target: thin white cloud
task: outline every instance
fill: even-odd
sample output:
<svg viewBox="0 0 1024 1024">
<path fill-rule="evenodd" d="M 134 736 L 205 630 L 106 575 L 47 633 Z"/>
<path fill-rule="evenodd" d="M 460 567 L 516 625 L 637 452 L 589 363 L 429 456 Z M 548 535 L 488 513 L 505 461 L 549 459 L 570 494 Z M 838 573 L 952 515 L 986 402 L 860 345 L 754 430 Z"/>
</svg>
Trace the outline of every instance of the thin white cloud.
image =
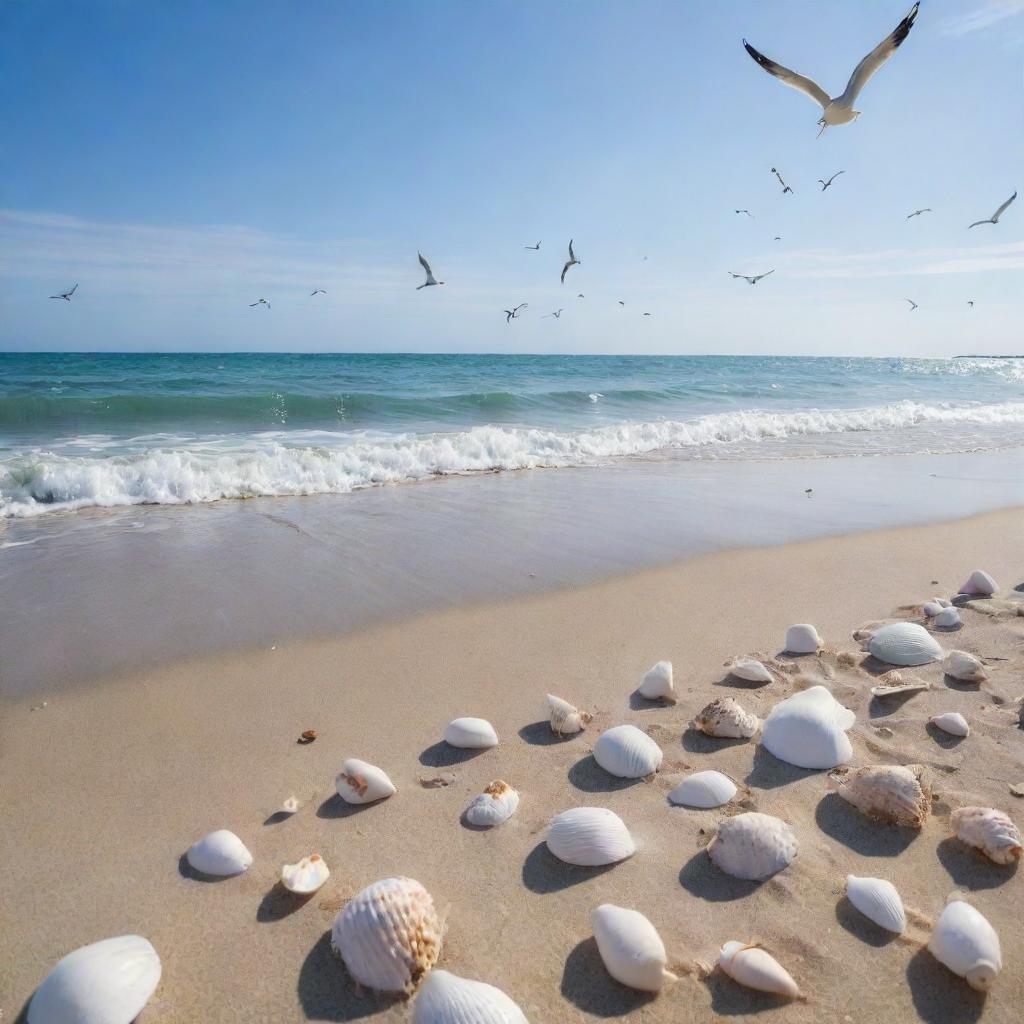
<svg viewBox="0 0 1024 1024">
<path fill-rule="evenodd" d="M 940 24 L 940 30 L 943 35 L 959 37 L 983 30 L 1004 21 L 1024 14 L 1024 0 L 988 0 L 983 5 L 966 13 L 946 18 Z"/>
</svg>

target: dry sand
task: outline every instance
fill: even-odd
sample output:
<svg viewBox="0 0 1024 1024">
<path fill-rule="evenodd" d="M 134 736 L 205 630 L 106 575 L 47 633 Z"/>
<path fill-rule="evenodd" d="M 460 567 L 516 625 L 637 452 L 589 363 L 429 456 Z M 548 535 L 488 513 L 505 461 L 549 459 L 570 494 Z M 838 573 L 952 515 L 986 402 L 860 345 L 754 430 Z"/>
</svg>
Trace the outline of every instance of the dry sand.
<svg viewBox="0 0 1024 1024">
<path fill-rule="evenodd" d="M 949 836 L 948 810 L 968 802 L 1000 807 L 1024 822 L 1024 804 L 1008 787 L 1024 781 L 1024 738 L 1011 701 L 1024 692 L 1024 617 L 993 617 L 967 608 L 965 629 L 942 643 L 993 658 L 990 681 L 980 687 L 952 684 L 935 665 L 912 671 L 936 686 L 901 703 L 872 702 L 867 671 L 838 664 L 834 652 L 858 650 L 850 631 L 872 620 L 916 615 L 902 606 L 954 591 L 972 568 L 987 568 L 1009 593 L 1024 579 L 1024 516 L 1009 510 L 955 523 L 728 552 L 590 587 L 433 615 L 336 640 L 177 663 L 55 695 L 39 694 L 5 705 L 1 728 L 3 827 L 0 837 L 0 1011 L 15 1020 L 34 988 L 61 956 L 84 943 L 130 931 L 148 936 L 163 958 L 163 979 L 143 1018 L 146 1023 L 408 1020 L 409 1005 L 357 990 L 330 951 L 329 928 L 342 902 L 375 879 L 403 873 L 422 881 L 448 916 L 440 967 L 500 986 L 534 1023 L 618 1018 L 646 1022 L 706 1021 L 718 1016 L 790 1022 L 1019 1022 L 1024 1001 L 1024 901 L 1019 870 L 990 864 Z M 708 700 L 728 693 L 761 717 L 778 700 L 810 680 L 825 682 L 856 714 L 853 763 L 924 763 L 936 790 L 935 811 L 920 833 L 873 824 L 831 792 L 825 773 L 789 768 L 751 741 L 715 740 L 687 731 L 687 722 Z M 928 929 L 916 918 L 906 939 L 889 938 L 850 907 L 841 894 L 847 873 L 888 877 L 922 919 L 935 919 L 951 891 L 962 890 L 1001 935 L 1005 968 L 985 999 L 921 949 Z M 683 976 L 654 999 L 623 988 L 605 974 L 591 937 L 588 912 L 602 901 L 636 908 L 651 918 Z M 753 807 L 791 822 L 800 851 L 790 868 L 760 886 L 734 881 L 713 868 L 703 848 L 722 816 Z M 576 805 L 608 805 L 626 821 L 641 848 L 633 858 L 607 870 L 570 868 L 553 859 L 543 842 L 549 816 Z M 732 938 L 762 942 L 794 974 L 808 1000 L 792 1004 L 742 989 L 727 978 L 684 973 Z M 832 652 L 799 660 L 799 672 L 758 690 L 725 678 L 723 662 L 735 654 L 777 654 L 786 627 L 797 620 L 815 623 Z M 608 777 L 588 755 L 602 728 L 629 721 L 647 730 L 665 750 L 662 771 L 650 781 L 626 782 Z M 211 883 L 191 878 L 181 858 L 191 841 L 217 826 L 237 831 L 256 857 L 246 875 Z M 737 803 L 713 812 L 671 808 L 665 795 L 686 772 L 714 766 L 742 783 Z M 384 766 L 399 792 L 379 805 L 353 809 L 333 795 L 333 778 L 348 755 Z M 497 777 L 521 790 L 519 813 L 493 832 L 470 831 L 458 823 L 466 802 Z M 275 886 L 280 865 L 315 850 L 333 870 L 326 888 L 303 904 Z M 498 748 L 465 758 L 439 741 L 446 721 L 461 714 L 488 717 L 503 740 Z M 630 695 L 647 666 L 663 657 L 674 661 L 679 703 L 668 707 L 640 706 Z M 586 734 L 557 743 L 541 718 L 548 690 L 596 714 Z M 963 711 L 974 731 L 960 742 L 927 727 L 929 715 Z M 273 812 L 293 792 L 305 803 L 283 821 Z M 423 788 L 421 781 L 443 773 L 454 779 L 446 788 Z M 307 747 L 295 741 L 309 727 L 320 737 Z M 55 622 L 53 643 L 71 642 Z"/>
</svg>

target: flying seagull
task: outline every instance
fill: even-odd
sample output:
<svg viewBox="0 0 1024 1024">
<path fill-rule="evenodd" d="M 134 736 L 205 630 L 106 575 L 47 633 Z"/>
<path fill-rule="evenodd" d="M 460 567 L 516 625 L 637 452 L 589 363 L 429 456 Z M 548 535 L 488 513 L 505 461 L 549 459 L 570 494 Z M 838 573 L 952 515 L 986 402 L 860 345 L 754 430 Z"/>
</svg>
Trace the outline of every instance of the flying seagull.
<svg viewBox="0 0 1024 1024">
<path fill-rule="evenodd" d="M 625 302 L 622 300 L 618 300 L 618 303 L 619 305 L 624 307 L 625 306 Z"/>
<path fill-rule="evenodd" d="M 506 313 L 506 322 L 509 323 L 513 319 L 518 318 L 518 314 L 521 309 L 527 308 L 528 304 L 526 303 L 522 303 L 509 310 L 507 309 L 503 311 Z"/>
<path fill-rule="evenodd" d="M 967 300 L 967 304 L 969 308 L 973 308 L 975 304 L 973 300 Z"/>
<path fill-rule="evenodd" d="M 915 211 L 907 215 L 905 219 L 910 219 L 914 217 L 918 217 L 925 212 L 932 212 L 931 208 L 922 208 Z"/>
<path fill-rule="evenodd" d="M 72 289 L 64 293 L 50 296 L 51 299 L 61 299 L 70 302 L 72 296 L 77 289 L 78 285 L 77 282 Z"/>
<path fill-rule="evenodd" d="M 564 284 L 564 279 L 567 272 L 572 266 L 579 264 L 579 261 L 575 257 L 573 249 L 573 240 L 570 239 L 568 250 L 569 252 L 569 259 L 565 264 L 561 273 L 561 283 Z"/>
<path fill-rule="evenodd" d="M 909 298 L 905 300 L 910 304 L 911 308 L 910 311 L 912 312 L 918 308 L 918 304 Z"/>
<path fill-rule="evenodd" d="M 323 289 L 315 289 L 309 296 L 312 297 L 318 294 L 326 294 L 326 291 Z"/>
<path fill-rule="evenodd" d="M 645 312 L 641 315 L 646 316 L 650 316 L 653 315 L 649 312 Z"/>
<path fill-rule="evenodd" d="M 537 244 L 532 246 L 528 245 L 524 246 L 525 249 L 539 251 L 541 246 L 541 242 L 539 240 Z"/>
<path fill-rule="evenodd" d="M 804 93 L 823 108 L 824 114 L 818 122 L 821 126 L 818 137 L 829 127 L 850 123 L 862 113 L 853 109 L 853 105 L 862 89 L 873 75 L 895 52 L 908 35 L 917 15 L 920 4 L 915 2 L 910 12 L 899 24 L 896 29 L 868 54 L 855 68 L 844 91 L 840 96 L 832 98 L 815 82 L 778 64 L 755 49 L 744 38 L 743 45 L 749 54 L 762 68 L 785 84 Z"/>
<path fill-rule="evenodd" d="M 753 215 L 746 209 L 736 209 L 734 212 L 737 214 L 746 214 L 749 218 L 754 219 Z"/>
<path fill-rule="evenodd" d="M 262 305 L 265 305 L 268 310 L 271 308 L 270 304 L 265 298 L 261 298 L 256 302 L 248 305 L 250 308 Z"/>
<path fill-rule="evenodd" d="M 584 294 L 582 293 L 578 293 L 577 298 L 581 298 L 579 299 L 585 298 Z"/>
<path fill-rule="evenodd" d="M 777 241 L 782 240 L 782 236 L 774 236 L 774 238 L 773 240 Z"/>
<path fill-rule="evenodd" d="M 542 318 L 554 317 L 553 318 L 559 319 L 564 309 L 559 309 L 559 310 L 546 315 Z"/>
<path fill-rule="evenodd" d="M 734 279 L 745 279 L 749 284 L 754 285 L 760 280 L 775 272 L 774 269 L 763 274 L 752 276 L 745 275 L 729 272 Z"/>
<path fill-rule="evenodd" d="M 771 171 L 777 178 L 779 182 L 783 187 L 783 194 L 789 193 L 793 193 L 793 189 L 784 182 L 776 168 L 772 167 Z"/>
<path fill-rule="evenodd" d="M 442 285 L 446 282 L 436 280 L 429 264 L 425 258 L 418 251 L 418 258 L 420 263 L 426 274 L 426 281 L 415 289 L 417 290 L 430 286 Z"/>
<path fill-rule="evenodd" d="M 1002 213 L 1013 203 L 1017 196 L 1016 190 L 1008 200 L 1003 203 L 990 218 L 984 220 L 980 220 L 969 225 L 969 229 L 982 224 L 992 223 L 991 224 L 997 224 Z"/>
<path fill-rule="evenodd" d="M 822 193 L 831 185 L 835 178 L 846 172 L 844 171 L 840 171 L 833 174 L 827 182 L 822 179 L 817 179 L 822 186 Z"/>
</svg>

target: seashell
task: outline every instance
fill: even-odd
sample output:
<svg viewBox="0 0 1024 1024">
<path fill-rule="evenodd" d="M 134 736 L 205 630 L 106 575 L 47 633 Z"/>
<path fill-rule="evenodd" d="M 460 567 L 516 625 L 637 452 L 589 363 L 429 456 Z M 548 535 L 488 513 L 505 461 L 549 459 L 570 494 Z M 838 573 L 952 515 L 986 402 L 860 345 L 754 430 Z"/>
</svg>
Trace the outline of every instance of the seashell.
<svg viewBox="0 0 1024 1024">
<path fill-rule="evenodd" d="M 692 722 L 691 726 L 711 736 L 734 738 L 751 738 L 757 731 L 761 722 L 756 716 L 746 711 L 731 697 L 721 697 L 706 705 Z"/>
<path fill-rule="evenodd" d="M 588 713 L 579 711 L 575 706 L 556 696 L 548 693 L 547 697 L 549 718 L 551 731 L 557 735 L 569 735 L 581 732 L 592 719 L 592 715 Z"/>
<path fill-rule="evenodd" d="M 872 696 L 883 698 L 930 689 L 930 683 L 924 680 L 908 678 L 893 670 L 878 676 L 880 684 L 870 688 Z"/>
<path fill-rule="evenodd" d="M 945 906 L 928 943 L 928 949 L 937 960 L 956 974 L 964 977 L 972 989 L 988 992 L 1002 966 L 1001 951 L 998 935 L 985 917 L 971 905 L 960 900 L 953 900 Z"/>
<path fill-rule="evenodd" d="M 785 638 L 785 650 L 792 653 L 802 654 L 815 653 L 823 644 L 814 626 L 809 624 L 796 624 L 788 627 Z"/>
<path fill-rule="evenodd" d="M 974 807 L 965 807 L 952 812 L 949 825 L 960 840 L 979 849 L 993 862 L 1002 865 L 1010 865 L 1021 859 L 1023 847 L 1021 834 L 1010 818 L 1003 812 L 992 808 Z"/>
<path fill-rule="evenodd" d="M 310 894 L 316 891 L 326 882 L 330 875 L 329 869 L 320 854 L 312 854 L 303 858 L 297 864 L 285 864 L 281 870 L 281 882 L 290 891 L 297 894 Z"/>
<path fill-rule="evenodd" d="M 951 602 L 947 599 L 940 597 L 933 598 L 933 602 L 944 608 L 952 606 Z"/>
<path fill-rule="evenodd" d="M 728 803 L 736 794 L 737 788 L 733 781 L 719 771 L 708 770 L 695 773 L 686 778 L 669 793 L 668 799 L 674 804 L 706 809 L 717 807 Z"/>
<path fill-rule="evenodd" d="M 924 603 L 922 607 L 923 614 L 929 618 L 933 618 L 943 611 L 944 606 L 939 604 L 937 600 L 932 600 Z"/>
<path fill-rule="evenodd" d="M 762 662 L 754 659 L 735 659 L 727 665 L 729 673 L 737 678 L 752 682 L 769 683 L 774 680 L 772 673 Z"/>
<path fill-rule="evenodd" d="M 498 746 L 499 739 L 493 727 L 487 720 L 469 717 L 455 719 L 449 723 L 444 732 L 444 740 L 452 746 L 459 748 L 472 749 L 483 749 Z"/>
<path fill-rule="evenodd" d="M 137 935 L 124 935 L 99 941 L 74 950 L 59 961 L 42 982 L 31 999 L 26 1018 L 28 1024 L 129 1024 L 137 1018 L 151 997 L 161 979 L 161 961 L 149 941 Z"/>
<path fill-rule="evenodd" d="M 221 829 L 209 833 L 191 846 L 186 854 L 187 860 L 191 867 L 200 873 L 216 876 L 228 876 L 243 873 L 253 863 L 253 856 L 236 834 L 228 830 Z"/>
<path fill-rule="evenodd" d="M 342 958 L 350 974 L 357 983 L 382 992 L 411 992 L 422 975 L 431 969 L 439 956 L 442 940 L 442 928 L 429 892 L 418 882 L 405 876 L 379 880 L 365 888 L 338 913 L 332 927 L 332 947 Z"/>
<path fill-rule="evenodd" d="M 316 740 L 318 735 L 315 730 L 310 729 L 302 732 L 297 742 L 301 744 L 309 744 Z"/>
<path fill-rule="evenodd" d="M 290 815 L 295 813 L 299 810 L 301 803 L 298 798 L 293 795 L 284 800 L 278 813 L 286 815 Z"/>
<path fill-rule="evenodd" d="M 546 841 L 549 849 L 555 856 L 566 863 L 582 866 L 601 866 L 616 863 L 629 857 L 636 852 L 636 846 L 624 822 L 611 810 L 601 807 L 579 807 L 562 812 L 551 819 Z"/>
<path fill-rule="evenodd" d="M 878 630 L 866 641 L 867 649 L 875 658 L 888 664 L 903 666 L 917 666 L 939 660 L 943 655 L 943 651 L 937 640 L 933 637 L 919 624 L 906 622 L 898 622 L 884 626 Z"/>
<path fill-rule="evenodd" d="M 675 976 L 666 970 L 667 957 L 664 945 L 655 928 L 645 916 L 637 911 L 608 904 L 603 904 L 591 912 L 590 920 L 600 955 L 610 975 L 622 984 L 641 991 L 658 992 L 666 979 L 675 980 Z"/>
<path fill-rule="evenodd" d="M 929 722 L 944 731 L 954 736 L 965 737 L 970 736 L 970 727 L 963 715 L 957 712 L 948 712 L 929 718 Z"/>
<path fill-rule="evenodd" d="M 499 825 L 513 815 L 519 804 L 519 793 L 505 782 L 497 780 L 490 783 L 483 792 L 474 798 L 466 808 L 465 815 L 468 822 L 479 827 L 491 827 Z"/>
<path fill-rule="evenodd" d="M 845 780 L 840 778 L 839 795 L 868 816 L 883 822 L 920 829 L 931 810 L 931 791 L 924 774 L 924 765 L 913 764 L 908 766 L 890 765 L 861 767 L 845 773 Z"/>
<path fill-rule="evenodd" d="M 336 777 L 335 782 L 336 792 L 349 804 L 366 804 L 389 797 L 396 792 L 396 788 L 386 773 L 381 769 L 358 759 L 350 758 L 343 763 L 342 770 Z"/>
<path fill-rule="evenodd" d="M 981 570 L 975 570 L 959 590 L 960 594 L 986 597 L 991 596 L 999 590 L 998 585 L 992 576 Z"/>
<path fill-rule="evenodd" d="M 771 710 L 764 723 L 761 742 L 770 753 L 781 760 L 801 768 L 816 769 L 832 768 L 852 759 L 852 747 L 845 732 L 855 724 L 855 714 L 837 702 L 828 689 L 820 685 L 811 687 L 779 702 Z"/>
<path fill-rule="evenodd" d="M 671 661 L 662 660 L 658 662 L 647 671 L 638 687 L 638 691 L 641 696 L 649 700 L 663 700 L 675 703 L 675 695 L 673 679 L 673 670 Z"/>
<path fill-rule="evenodd" d="M 645 777 L 655 772 L 661 764 L 663 754 L 657 743 L 641 730 L 632 725 L 619 725 L 606 730 L 598 739 L 593 750 L 593 757 L 603 769 L 616 777 L 632 779 Z"/>
<path fill-rule="evenodd" d="M 527 1019 L 518 1006 L 501 990 L 489 984 L 459 977 L 441 969 L 430 972 L 418 991 L 413 1007 L 412 1024 L 528 1024 Z"/>
<path fill-rule="evenodd" d="M 905 931 L 907 924 L 906 915 L 898 892 L 891 882 L 877 878 L 848 875 L 846 881 L 846 894 L 851 904 L 859 911 L 880 927 L 900 935 Z"/>
<path fill-rule="evenodd" d="M 944 673 L 953 678 L 963 681 L 979 683 L 986 681 L 988 677 L 984 664 L 975 656 L 967 652 L 958 650 L 950 650 L 941 662 Z"/>
<path fill-rule="evenodd" d="M 724 944 L 718 956 L 718 964 L 725 973 L 739 983 L 754 990 L 790 997 L 798 997 L 800 993 L 797 984 L 788 972 L 769 954 L 758 946 L 731 940 Z"/>
<path fill-rule="evenodd" d="M 763 881 L 787 867 L 796 855 L 798 847 L 797 841 L 789 825 L 777 818 L 757 812 L 746 812 L 724 820 L 718 827 L 716 834 L 706 849 L 711 859 L 722 871 L 741 879 Z"/>
<path fill-rule="evenodd" d="M 932 620 L 932 626 L 948 629 L 962 626 L 962 620 L 959 612 L 956 608 L 951 607 L 941 609 Z"/>
</svg>

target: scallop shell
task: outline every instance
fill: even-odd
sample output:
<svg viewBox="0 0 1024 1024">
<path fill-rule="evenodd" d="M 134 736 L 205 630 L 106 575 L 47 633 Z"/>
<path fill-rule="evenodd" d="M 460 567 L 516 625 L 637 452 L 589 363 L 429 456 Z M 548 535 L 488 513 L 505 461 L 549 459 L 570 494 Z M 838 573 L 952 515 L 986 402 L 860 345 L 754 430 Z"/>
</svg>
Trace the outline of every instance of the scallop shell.
<svg viewBox="0 0 1024 1024">
<path fill-rule="evenodd" d="M 555 856 L 566 863 L 582 866 L 601 866 L 616 863 L 629 857 L 636 852 L 636 846 L 624 822 L 611 810 L 601 807 L 579 807 L 562 812 L 551 819 L 546 841 L 549 849 Z"/>
<path fill-rule="evenodd" d="M 483 792 L 474 798 L 464 811 L 467 822 L 479 827 L 491 827 L 499 825 L 513 815 L 519 804 L 519 793 L 503 781 L 497 780 L 490 783 Z"/>
<path fill-rule="evenodd" d="M 992 576 L 981 570 L 974 570 L 968 579 L 961 587 L 959 591 L 960 594 L 986 597 L 991 596 L 999 590 L 998 585 Z"/>
<path fill-rule="evenodd" d="M 739 983 L 754 990 L 790 997 L 798 997 L 800 993 L 798 986 L 789 973 L 769 954 L 758 946 L 731 940 L 724 944 L 718 956 L 718 964 L 725 973 Z"/>
<path fill-rule="evenodd" d="M 757 732 L 760 722 L 758 718 L 744 709 L 731 697 L 720 697 L 704 707 L 690 725 L 711 736 L 731 738 L 750 738 Z"/>
<path fill-rule="evenodd" d="M 951 677 L 962 681 L 978 683 L 986 681 L 988 677 L 984 664 L 975 656 L 967 652 L 959 650 L 950 650 L 942 661 L 942 668 L 945 674 Z"/>
<path fill-rule="evenodd" d="M 877 659 L 888 664 L 903 666 L 915 666 L 927 664 L 942 658 L 943 650 L 936 639 L 917 623 L 897 622 L 882 627 L 873 633 L 866 642 L 866 649 Z"/>
<path fill-rule="evenodd" d="M 413 1005 L 412 1024 L 528 1024 L 527 1019 L 518 1006 L 501 990 L 489 984 L 459 977 L 441 969 L 430 971 L 420 988 Z"/>
<path fill-rule="evenodd" d="M 949 825 L 960 840 L 979 849 L 993 862 L 1002 865 L 1011 865 L 1021 859 L 1023 849 L 1021 832 L 1005 813 L 996 809 L 971 806 L 962 808 L 952 812 Z"/>
<path fill-rule="evenodd" d="M 492 725 L 484 719 L 468 717 L 454 719 L 449 723 L 444 732 L 444 740 L 452 746 L 459 748 L 474 749 L 481 749 L 494 747 L 498 745 L 498 737 Z"/>
<path fill-rule="evenodd" d="M 593 757 L 602 768 L 616 777 L 631 779 L 646 777 L 657 771 L 664 755 L 657 743 L 635 726 L 626 724 L 613 727 L 605 731 L 598 739 L 593 750 Z"/>
<path fill-rule="evenodd" d="M 668 661 L 659 661 L 648 670 L 641 681 L 638 691 L 641 696 L 649 700 L 662 700 L 674 702 L 675 698 L 672 663 Z"/>
<path fill-rule="evenodd" d="M 664 945 L 655 928 L 645 916 L 637 911 L 604 903 L 591 912 L 590 920 L 600 955 L 610 975 L 622 984 L 641 991 L 654 992 L 660 991 L 666 979 L 676 978 L 666 970 L 667 957 Z"/>
<path fill-rule="evenodd" d="M 741 879 L 763 881 L 787 867 L 797 854 L 798 846 L 797 841 L 789 825 L 777 818 L 757 812 L 746 812 L 724 820 L 706 849 L 711 859 L 722 871 Z"/>
<path fill-rule="evenodd" d="M 779 702 L 771 710 L 765 721 L 762 732 L 762 745 L 777 758 L 798 767 L 810 769 L 829 769 L 848 761 L 852 756 L 852 748 L 846 732 L 856 722 L 854 713 L 837 702 L 828 689 L 822 686 L 813 686 Z"/>
<path fill-rule="evenodd" d="M 355 758 L 350 758 L 343 763 L 342 770 L 336 777 L 335 784 L 337 792 L 348 804 L 366 804 L 389 797 L 396 792 L 396 788 L 388 776 L 382 769 Z"/>
<path fill-rule="evenodd" d="M 312 854 L 293 864 L 285 864 L 281 870 L 281 881 L 285 888 L 296 894 L 310 894 L 319 889 L 329 878 L 330 872 L 322 857 L 318 854 Z"/>
<path fill-rule="evenodd" d="M 929 718 L 929 722 L 938 728 L 954 736 L 965 737 L 970 736 L 970 727 L 963 715 L 957 712 L 948 712 Z"/>
<path fill-rule="evenodd" d="M 753 659 L 735 659 L 727 665 L 729 673 L 739 679 L 751 682 L 770 683 L 775 679 L 769 669 L 760 661 Z"/>
<path fill-rule="evenodd" d="M 675 787 L 669 794 L 668 799 L 674 804 L 706 809 L 717 807 L 728 803 L 736 794 L 737 788 L 733 781 L 719 771 L 706 770 L 692 774 Z"/>
<path fill-rule="evenodd" d="M 342 958 L 353 979 L 361 985 L 383 992 L 411 992 L 423 974 L 435 964 L 441 949 L 442 929 L 431 896 L 419 882 L 404 876 L 377 881 L 366 888 L 344 906 L 335 919 L 332 929 L 331 945 Z"/>
<path fill-rule="evenodd" d="M 840 783 L 838 791 L 840 796 L 870 817 L 886 823 L 920 829 L 931 810 L 931 794 L 923 765 L 914 764 L 906 766 L 892 765 L 869 766 L 838 773 L 834 777 Z"/>
<path fill-rule="evenodd" d="M 846 894 L 851 904 L 859 911 L 880 927 L 900 935 L 905 931 L 907 924 L 906 915 L 898 892 L 891 882 L 877 878 L 848 875 L 846 881 Z"/>
<path fill-rule="evenodd" d="M 988 992 L 1002 966 L 1001 951 L 998 935 L 984 916 L 972 906 L 960 900 L 952 900 L 945 907 L 929 940 L 928 949 L 936 959 L 953 972 L 963 977 L 973 989 Z"/>
<path fill-rule="evenodd" d="M 581 732 L 592 719 L 592 715 L 580 711 L 570 703 L 552 694 L 547 694 L 549 720 L 551 731 L 557 735 L 569 735 Z"/>
<path fill-rule="evenodd" d="M 201 873 L 213 876 L 228 876 L 243 873 L 253 863 L 253 856 L 236 834 L 228 830 L 220 829 L 206 835 L 190 847 L 186 855 L 188 862 L 193 869 Z"/>
<path fill-rule="evenodd" d="M 99 941 L 79 948 L 62 958 L 44 979 L 33 996 L 27 1012 L 27 1024 L 131 1024 L 141 1012 L 154 992 L 161 978 L 161 962 L 153 946 L 145 939 L 136 935 L 124 935 Z"/>
<path fill-rule="evenodd" d="M 932 620 L 932 626 L 940 628 L 950 629 L 962 626 L 962 620 L 959 611 L 955 608 L 952 607 L 943 609 L 936 614 Z"/>
<path fill-rule="evenodd" d="M 823 643 L 814 626 L 809 624 L 796 624 L 788 627 L 785 638 L 785 650 L 792 653 L 801 654 L 807 654 L 816 653 Z"/>
</svg>

